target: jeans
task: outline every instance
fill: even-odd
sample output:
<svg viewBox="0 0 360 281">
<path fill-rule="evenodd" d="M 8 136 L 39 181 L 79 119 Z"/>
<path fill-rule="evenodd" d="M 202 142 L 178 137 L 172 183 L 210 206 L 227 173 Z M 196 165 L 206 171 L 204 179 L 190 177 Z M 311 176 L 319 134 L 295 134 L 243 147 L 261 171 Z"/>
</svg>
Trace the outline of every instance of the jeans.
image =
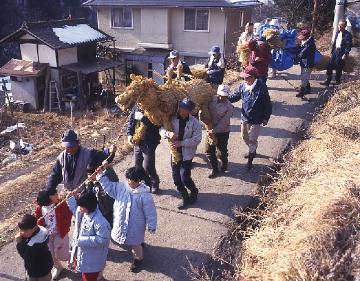
<svg viewBox="0 0 360 281">
<path fill-rule="evenodd" d="M 188 160 L 184 161 L 180 161 L 177 163 L 172 162 L 171 164 L 173 180 L 175 185 L 180 193 L 181 194 L 186 196 L 188 193 L 187 188 L 192 193 L 197 193 L 198 191 L 191 177 L 192 161 L 193 160 Z"/>
<path fill-rule="evenodd" d="M 156 170 L 155 163 L 155 152 L 157 147 L 157 143 L 156 145 L 144 147 L 142 146 L 135 146 L 134 149 L 135 166 L 138 167 L 143 168 L 146 174 L 145 183 L 152 188 L 159 188 L 159 184 L 160 182 L 159 177 Z"/>
<path fill-rule="evenodd" d="M 301 81 L 301 86 L 302 88 L 306 88 L 310 80 L 310 78 L 312 70 L 311 68 L 307 68 L 301 67 L 301 77 L 300 75 Z"/>
<path fill-rule="evenodd" d="M 207 140 L 206 143 L 205 148 L 205 152 L 209 160 L 212 167 L 212 169 L 217 170 L 218 168 L 217 158 L 216 154 L 216 150 L 220 151 L 219 152 L 219 156 L 220 160 L 224 163 L 228 163 L 228 149 L 227 149 L 229 137 L 229 132 L 225 132 L 227 133 L 217 133 L 216 136 L 217 140 L 217 144 L 215 145 L 210 145 Z"/>
<path fill-rule="evenodd" d="M 344 65 L 344 61 L 340 56 L 340 50 L 336 49 L 335 49 L 332 54 L 328 65 L 327 68 L 327 74 L 329 82 L 331 81 L 332 77 L 333 70 L 336 70 L 336 82 L 339 83 L 340 83 L 341 78 Z"/>
</svg>

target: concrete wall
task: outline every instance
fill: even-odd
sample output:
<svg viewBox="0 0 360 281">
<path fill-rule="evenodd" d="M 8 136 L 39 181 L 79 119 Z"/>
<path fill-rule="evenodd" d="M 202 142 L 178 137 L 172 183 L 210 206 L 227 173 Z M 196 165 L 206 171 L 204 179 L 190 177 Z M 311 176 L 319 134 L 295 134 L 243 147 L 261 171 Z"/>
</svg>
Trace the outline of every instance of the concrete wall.
<svg viewBox="0 0 360 281">
<path fill-rule="evenodd" d="M 22 82 L 14 81 L 11 82 L 12 86 L 12 93 L 14 100 L 18 100 L 30 103 L 33 110 L 39 109 L 38 108 L 38 97 L 36 87 L 36 78 L 23 78 Z"/>
<path fill-rule="evenodd" d="M 134 49 L 138 48 L 138 45 L 141 41 L 141 12 L 140 8 L 133 8 L 133 29 L 111 28 L 111 7 L 100 7 L 97 12 L 98 18 L 98 25 L 99 29 L 112 36 L 116 38 L 116 47 L 120 49 Z"/>
<path fill-rule="evenodd" d="M 169 30 L 169 9 L 165 8 L 141 8 L 141 42 L 147 43 L 166 44 L 170 43 Z"/>
<path fill-rule="evenodd" d="M 73 48 L 62 49 L 58 50 L 59 67 L 60 66 L 61 66 L 78 62 L 77 51 L 77 47 L 73 47 Z"/>
</svg>

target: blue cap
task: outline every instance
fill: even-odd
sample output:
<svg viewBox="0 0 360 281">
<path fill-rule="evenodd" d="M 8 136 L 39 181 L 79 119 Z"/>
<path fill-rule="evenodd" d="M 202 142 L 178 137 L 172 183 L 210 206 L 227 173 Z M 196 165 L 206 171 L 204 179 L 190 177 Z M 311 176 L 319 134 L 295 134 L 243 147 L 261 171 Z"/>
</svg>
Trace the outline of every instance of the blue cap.
<svg viewBox="0 0 360 281">
<path fill-rule="evenodd" d="M 179 107 L 187 110 L 190 112 L 194 110 L 195 106 L 195 104 L 192 100 L 188 98 L 184 98 L 183 100 L 179 102 Z"/>
<path fill-rule="evenodd" d="M 212 50 L 208 53 L 212 55 L 215 54 L 219 54 L 220 52 L 220 47 L 218 46 L 214 46 L 210 49 Z"/>
<path fill-rule="evenodd" d="M 62 142 L 63 146 L 69 148 L 69 147 L 73 147 L 78 143 L 79 139 L 79 137 L 77 133 L 72 129 L 69 129 L 65 131 L 62 136 Z"/>
</svg>

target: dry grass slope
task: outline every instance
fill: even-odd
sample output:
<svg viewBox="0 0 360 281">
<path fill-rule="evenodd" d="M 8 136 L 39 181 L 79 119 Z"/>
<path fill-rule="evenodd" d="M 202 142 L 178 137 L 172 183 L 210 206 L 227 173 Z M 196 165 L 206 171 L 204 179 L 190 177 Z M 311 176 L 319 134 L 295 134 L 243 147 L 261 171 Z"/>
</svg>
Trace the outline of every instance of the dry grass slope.
<svg viewBox="0 0 360 281">
<path fill-rule="evenodd" d="M 360 248 L 359 244 L 360 206 L 360 81 L 345 84 L 339 89 L 316 119 L 309 129 L 309 139 L 305 140 L 295 149 L 286 156 L 286 163 L 280 174 L 280 179 L 271 185 L 269 194 L 276 195 L 268 197 L 268 207 L 258 229 L 254 230 L 244 244 L 244 249 L 238 269 L 237 280 L 360 280 Z"/>
</svg>

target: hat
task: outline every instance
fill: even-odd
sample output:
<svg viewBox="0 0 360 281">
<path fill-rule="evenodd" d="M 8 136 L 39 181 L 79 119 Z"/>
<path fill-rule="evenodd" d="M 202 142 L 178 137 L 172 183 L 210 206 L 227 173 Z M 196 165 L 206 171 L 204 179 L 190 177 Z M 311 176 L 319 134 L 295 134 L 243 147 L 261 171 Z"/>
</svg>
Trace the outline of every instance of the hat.
<svg viewBox="0 0 360 281">
<path fill-rule="evenodd" d="M 307 29 L 302 29 L 304 30 L 301 30 L 298 36 L 298 39 L 303 40 L 308 38 L 309 36 L 310 38 L 311 32 L 311 31 Z"/>
<path fill-rule="evenodd" d="M 32 229 L 37 225 L 37 221 L 36 217 L 30 214 L 25 214 L 22 218 L 20 222 L 18 224 L 18 228 L 19 226 L 20 230 L 25 230 Z"/>
<path fill-rule="evenodd" d="M 256 77 L 257 77 L 258 73 L 257 75 L 257 70 L 253 67 L 251 66 L 246 67 L 240 74 L 240 77 L 245 78 L 247 78 L 251 76 Z"/>
<path fill-rule="evenodd" d="M 171 59 L 176 58 L 180 56 L 179 52 L 176 50 L 172 50 L 174 51 L 171 51 L 168 58 Z"/>
<path fill-rule="evenodd" d="M 77 144 L 79 140 L 79 136 L 78 135 L 73 129 L 68 129 L 70 130 L 65 131 L 63 135 L 62 136 L 62 142 L 63 146 L 67 148 L 72 147 L 73 147 Z"/>
<path fill-rule="evenodd" d="M 217 95 L 221 96 L 228 97 L 230 93 L 230 87 L 227 85 L 221 84 L 223 85 L 219 85 L 217 91 Z"/>
<path fill-rule="evenodd" d="M 210 49 L 212 50 L 208 53 L 211 55 L 218 54 L 220 53 L 220 47 L 218 46 L 214 46 Z"/>
<path fill-rule="evenodd" d="M 183 100 L 179 102 L 179 107 L 187 110 L 190 112 L 194 110 L 195 106 L 195 104 L 192 100 L 188 98 L 184 98 Z"/>
</svg>

